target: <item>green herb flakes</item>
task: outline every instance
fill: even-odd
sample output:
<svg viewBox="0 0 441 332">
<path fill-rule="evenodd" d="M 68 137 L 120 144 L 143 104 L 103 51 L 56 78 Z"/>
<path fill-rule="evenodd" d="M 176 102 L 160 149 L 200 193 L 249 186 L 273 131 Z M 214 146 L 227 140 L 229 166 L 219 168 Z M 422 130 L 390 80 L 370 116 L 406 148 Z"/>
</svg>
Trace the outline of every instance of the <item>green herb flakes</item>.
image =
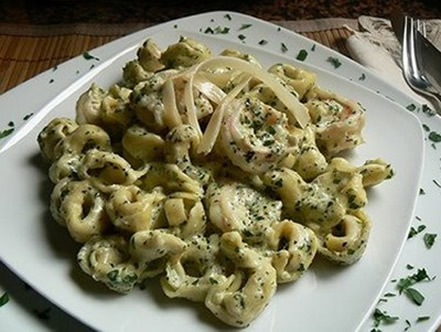
<svg viewBox="0 0 441 332">
<path fill-rule="evenodd" d="M 430 316 L 419 316 L 416 321 L 417 323 L 420 322 L 426 321 L 430 319 Z"/>
<path fill-rule="evenodd" d="M 406 108 L 407 110 L 412 112 L 416 110 L 417 108 L 415 104 L 410 104 L 406 106 Z"/>
<path fill-rule="evenodd" d="M 268 42 L 265 40 L 263 39 L 259 41 L 258 44 L 262 46 L 266 45 Z"/>
<path fill-rule="evenodd" d="M 9 127 L 14 127 L 15 125 L 13 121 L 10 121 L 8 124 Z"/>
<path fill-rule="evenodd" d="M 366 78 L 366 76 L 363 72 L 360 77 L 357 79 L 360 81 L 364 81 Z"/>
<path fill-rule="evenodd" d="M 230 14 L 226 14 L 225 13 L 224 18 L 230 21 L 232 20 L 232 18 Z"/>
<path fill-rule="evenodd" d="M 246 38 L 246 36 L 242 34 L 239 34 L 238 37 L 241 41 L 244 41 Z"/>
<path fill-rule="evenodd" d="M 327 62 L 328 62 L 333 65 L 335 69 L 339 68 L 342 64 L 338 58 L 334 57 L 331 57 L 331 56 L 327 58 Z"/>
<path fill-rule="evenodd" d="M 247 29 L 251 27 L 253 25 L 251 24 L 242 24 L 240 28 L 237 30 L 239 31 Z"/>
<path fill-rule="evenodd" d="M 213 29 L 211 27 L 207 27 L 204 32 L 206 34 L 228 34 L 231 28 L 218 26 Z"/>
<path fill-rule="evenodd" d="M 437 180 L 433 179 L 432 181 L 437 187 L 441 188 L 441 185 Z"/>
<path fill-rule="evenodd" d="M 313 44 L 311 48 L 311 52 L 312 50 L 314 52 L 316 48 L 316 44 Z"/>
<path fill-rule="evenodd" d="M 426 193 L 423 188 L 420 188 L 419 191 L 420 196 L 421 195 L 425 195 Z"/>
<path fill-rule="evenodd" d="M 88 52 L 84 52 L 83 54 L 83 58 L 87 60 L 95 60 L 99 61 L 100 60 L 99 58 L 92 55 Z"/>
<path fill-rule="evenodd" d="M 297 55 L 296 59 L 300 61 L 304 61 L 307 57 L 308 56 L 308 52 L 304 49 L 301 49 Z"/>
<path fill-rule="evenodd" d="M 400 317 L 388 315 L 386 311 L 381 311 L 380 309 L 376 308 L 373 314 L 374 322 L 374 327 L 378 327 L 379 325 L 383 323 L 386 324 L 390 324 L 395 322 L 400 319 L 398 318 Z"/>
<path fill-rule="evenodd" d="M 0 139 L 4 138 L 10 135 L 14 130 L 14 128 L 8 128 L 10 129 L 6 129 L 2 131 L 0 131 Z"/>
<path fill-rule="evenodd" d="M 427 104 L 423 104 L 422 107 L 422 112 L 429 116 L 433 116 L 437 113 L 435 111 L 430 108 Z"/>
<path fill-rule="evenodd" d="M 415 228 L 412 226 L 410 230 L 408 235 L 408 239 L 409 239 L 422 232 L 426 227 L 425 225 L 420 225 L 416 228 Z"/>
<path fill-rule="evenodd" d="M 50 79 L 49 84 L 52 84 L 54 81 L 54 79 Z"/>
<path fill-rule="evenodd" d="M 413 288 L 407 288 L 405 292 L 408 297 L 416 304 L 419 306 L 423 303 L 425 299 L 423 295 L 417 290 Z"/>
<path fill-rule="evenodd" d="M 286 53 L 288 50 L 287 45 L 286 47 L 285 43 L 282 42 L 281 45 L 281 49 L 282 53 Z"/>
<path fill-rule="evenodd" d="M 33 116 L 33 113 L 30 113 L 26 115 L 23 117 L 24 122 L 25 121 L 26 121 L 31 117 Z"/>
<path fill-rule="evenodd" d="M 414 269 L 414 266 L 413 266 L 409 264 L 407 264 L 406 267 L 409 271 L 410 270 Z"/>
<path fill-rule="evenodd" d="M 434 142 L 437 143 L 441 142 L 441 135 L 439 133 L 432 131 L 432 133 L 431 131 L 428 137 L 429 139 L 430 140 Z"/>
<path fill-rule="evenodd" d="M 9 297 L 8 293 L 4 293 L 0 298 L 0 307 L 1 307 L 7 303 L 9 302 Z"/>
<path fill-rule="evenodd" d="M 425 233 L 423 237 L 424 242 L 425 244 L 428 249 L 432 248 L 433 245 L 437 236 L 437 234 L 429 233 Z"/>
<path fill-rule="evenodd" d="M 422 125 L 422 126 L 425 131 L 429 132 L 430 130 L 429 126 L 425 124 Z"/>
</svg>

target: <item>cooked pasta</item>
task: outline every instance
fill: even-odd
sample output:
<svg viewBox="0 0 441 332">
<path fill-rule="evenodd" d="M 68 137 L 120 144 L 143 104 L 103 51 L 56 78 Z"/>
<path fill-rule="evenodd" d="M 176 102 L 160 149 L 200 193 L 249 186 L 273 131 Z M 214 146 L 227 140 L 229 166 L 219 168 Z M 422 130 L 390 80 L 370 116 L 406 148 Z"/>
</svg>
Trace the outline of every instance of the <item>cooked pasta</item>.
<svg viewBox="0 0 441 332">
<path fill-rule="evenodd" d="M 150 39 L 138 49 L 137 58 L 127 63 L 123 70 L 122 82 L 106 89 L 94 84 L 81 95 L 76 105 L 76 121 L 63 118 L 53 119 L 39 134 L 38 140 L 43 157 L 50 163 L 49 176 L 55 186 L 52 193 L 50 209 L 54 219 L 68 230 L 73 239 L 83 245 L 78 254 L 79 265 L 85 273 L 117 292 L 124 293 L 158 275 L 163 292 L 170 298 L 182 298 L 202 303 L 218 318 L 227 324 L 238 327 L 248 326 L 267 306 L 279 284 L 293 282 L 307 272 L 317 254 L 337 264 L 353 264 L 362 256 L 368 241 L 371 222 L 364 209 L 368 202 L 365 188 L 376 185 L 393 176 L 392 167 L 381 159 L 368 160 L 364 165 L 355 166 L 339 156 L 340 152 L 354 148 L 363 143 L 362 132 L 365 121 L 365 111 L 361 105 L 318 86 L 315 73 L 291 64 L 275 64 L 266 72 L 255 57 L 236 50 L 226 50 L 214 57 L 210 49 L 197 41 L 184 37 L 163 51 Z"/>
</svg>

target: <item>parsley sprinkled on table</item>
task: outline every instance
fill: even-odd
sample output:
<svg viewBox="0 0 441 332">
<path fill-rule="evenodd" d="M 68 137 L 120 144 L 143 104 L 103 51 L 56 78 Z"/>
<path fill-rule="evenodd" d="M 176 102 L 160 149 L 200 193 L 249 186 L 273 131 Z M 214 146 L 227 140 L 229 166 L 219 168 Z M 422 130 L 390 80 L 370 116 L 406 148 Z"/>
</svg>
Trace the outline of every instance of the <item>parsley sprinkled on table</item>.
<svg viewBox="0 0 441 332">
<path fill-rule="evenodd" d="M 427 248 L 430 249 L 431 249 L 434 243 L 437 236 L 437 234 L 431 233 L 425 233 L 423 237 L 424 242 Z"/>
<path fill-rule="evenodd" d="M 382 324 L 391 324 L 399 320 L 399 317 L 390 315 L 385 311 L 379 310 L 381 309 L 376 308 L 373 314 L 374 321 L 374 325 L 375 331 L 380 331 L 375 328 L 379 327 Z"/>
<path fill-rule="evenodd" d="M 242 24 L 240 28 L 237 30 L 239 31 L 247 29 L 251 27 L 253 25 L 251 24 Z"/>
<path fill-rule="evenodd" d="M 281 51 L 284 53 L 288 51 L 288 49 L 286 45 L 282 42 L 281 45 Z"/>
<path fill-rule="evenodd" d="M 407 105 L 406 108 L 408 110 L 412 112 L 416 110 L 417 109 L 416 105 L 412 103 L 412 104 Z"/>
<path fill-rule="evenodd" d="M 328 57 L 327 62 L 331 63 L 333 65 L 335 69 L 339 68 L 342 64 L 338 58 L 334 57 L 330 57 L 332 56 Z"/>
<path fill-rule="evenodd" d="M 83 58 L 85 58 L 87 60 L 95 60 L 99 61 L 100 59 L 97 57 L 92 55 L 88 52 L 84 52 L 83 54 Z"/>
<path fill-rule="evenodd" d="M 308 52 L 304 49 L 301 49 L 297 55 L 296 59 L 300 61 L 304 61 L 307 57 L 308 56 Z"/>
<path fill-rule="evenodd" d="M 416 228 L 415 228 L 412 226 L 410 230 L 408 235 L 408 239 L 409 239 L 415 236 L 423 231 L 426 227 L 426 225 L 420 225 Z"/>
<path fill-rule="evenodd" d="M 430 133 L 428 137 L 429 139 L 430 140 L 434 142 L 437 143 L 441 142 L 441 135 L 438 133 L 434 131 L 433 131 L 431 132 Z"/>
<path fill-rule="evenodd" d="M 10 129 L 6 129 L 2 131 L 0 131 L 0 139 L 4 138 L 10 135 L 14 130 L 14 128 L 8 128 Z"/>
<path fill-rule="evenodd" d="M 23 117 L 24 122 L 25 121 L 26 121 L 31 117 L 33 116 L 33 113 L 30 113 L 26 115 Z"/>
<path fill-rule="evenodd" d="M 9 297 L 8 293 L 4 293 L 0 298 L 0 307 L 4 306 L 5 304 L 9 302 Z"/>
</svg>

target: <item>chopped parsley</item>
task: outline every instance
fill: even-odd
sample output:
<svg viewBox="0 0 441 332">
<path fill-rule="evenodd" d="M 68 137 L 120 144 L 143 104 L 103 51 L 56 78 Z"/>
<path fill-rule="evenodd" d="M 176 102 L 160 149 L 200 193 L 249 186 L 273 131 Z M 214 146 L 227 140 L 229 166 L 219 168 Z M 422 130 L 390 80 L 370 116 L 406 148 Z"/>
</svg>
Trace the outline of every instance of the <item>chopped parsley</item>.
<svg viewBox="0 0 441 332">
<path fill-rule="evenodd" d="M 406 331 L 412 326 L 409 320 L 405 319 L 407 320 L 405 320 L 406 326 L 404 330 L 405 331 Z"/>
<path fill-rule="evenodd" d="M 408 110 L 412 112 L 416 110 L 417 109 L 416 105 L 412 103 L 412 104 L 407 105 L 406 108 Z"/>
<path fill-rule="evenodd" d="M 26 115 L 23 117 L 24 122 L 25 121 L 26 121 L 31 117 L 33 116 L 33 113 L 30 113 Z"/>
<path fill-rule="evenodd" d="M 441 188 L 441 184 L 436 180 L 434 179 L 432 180 L 434 184 L 440 188 Z"/>
<path fill-rule="evenodd" d="M 83 55 L 83 57 L 87 60 L 95 60 L 99 61 L 100 60 L 99 58 L 92 55 L 88 52 L 84 52 Z"/>
<path fill-rule="evenodd" d="M 410 270 L 414 269 L 414 266 L 413 266 L 409 264 L 407 264 L 406 267 L 409 271 Z"/>
<path fill-rule="evenodd" d="M 278 27 L 277 30 L 279 33 L 281 31 L 281 27 Z"/>
<path fill-rule="evenodd" d="M 210 284 L 214 285 L 219 283 L 218 282 L 216 279 L 215 279 L 211 277 L 209 279 Z"/>
<path fill-rule="evenodd" d="M 12 121 L 11 120 L 8 124 L 9 127 L 14 127 L 14 122 Z"/>
<path fill-rule="evenodd" d="M 423 188 L 420 188 L 419 191 L 420 196 L 421 195 L 425 195 L 426 193 Z"/>
<path fill-rule="evenodd" d="M 427 104 L 423 104 L 422 107 L 422 112 L 428 115 L 429 116 L 433 116 L 437 113 L 435 111 L 430 108 Z"/>
<path fill-rule="evenodd" d="M 8 293 L 4 293 L 0 298 L 0 307 L 1 307 L 7 303 L 9 302 L 9 297 Z"/>
<path fill-rule="evenodd" d="M 173 29 L 177 29 L 178 27 L 178 25 L 176 23 L 173 27 L 175 28 Z"/>
<path fill-rule="evenodd" d="M 52 84 L 54 81 L 54 79 L 50 79 L 49 84 Z"/>
<path fill-rule="evenodd" d="M 412 226 L 410 230 L 408 235 L 408 239 L 409 239 L 422 232 L 426 227 L 425 225 L 420 225 L 416 228 L 415 228 Z"/>
<path fill-rule="evenodd" d="M 429 139 L 430 140 L 434 142 L 437 143 L 441 142 L 441 135 L 438 133 L 434 131 L 433 131 L 431 132 L 430 133 L 428 137 Z"/>
<path fill-rule="evenodd" d="M 213 29 L 211 27 L 207 27 L 204 32 L 206 34 L 228 34 L 231 28 L 218 26 Z"/>
<path fill-rule="evenodd" d="M 430 319 L 430 316 L 419 316 L 416 321 L 417 322 L 421 322 L 426 321 Z"/>
<path fill-rule="evenodd" d="M 422 126 L 425 131 L 430 131 L 430 128 L 425 124 L 422 125 Z"/>
<path fill-rule="evenodd" d="M 437 234 L 429 233 L 425 233 L 423 237 L 424 242 L 427 248 L 430 249 L 433 245 L 437 236 Z"/>
<path fill-rule="evenodd" d="M 247 29 L 251 27 L 253 25 L 251 24 L 242 24 L 240 28 L 237 30 L 239 31 Z"/>
<path fill-rule="evenodd" d="M 286 45 L 282 42 L 281 45 L 281 51 L 284 53 L 288 51 L 288 49 Z"/>
<path fill-rule="evenodd" d="M 225 13 L 224 18 L 230 21 L 232 20 L 232 18 L 230 14 L 226 14 Z"/>
<path fill-rule="evenodd" d="M 342 64 L 338 58 L 335 57 L 331 57 L 331 56 L 327 58 L 327 62 L 331 63 L 333 65 L 335 69 L 339 68 Z"/>
<path fill-rule="evenodd" d="M 312 50 L 314 53 L 316 46 L 316 44 L 313 44 L 311 48 L 311 52 Z"/>
<path fill-rule="evenodd" d="M 301 49 L 297 55 L 296 59 L 300 61 L 304 61 L 307 57 L 308 56 L 308 52 L 304 49 Z"/>
<path fill-rule="evenodd" d="M 259 41 L 258 44 L 262 46 L 267 44 L 268 42 L 265 40 L 263 39 Z"/>
<path fill-rule="evenodd" d="M 427 273 L 425 269 L 419 269 L 416 273 L 405 278 L 401 278 L 398 283 L 397 286 L 400 294 L 404 293 L 412 301 L 419 306 L 423 303 L 425 299 L 423 295 L 416 289 L 411 287 L 415 284 L 421 281 L 426 280 L 430 281 L 433 280 Z"/>
<path fill-rule="evenodd" d="M 374 322 L 374 327 L 378 327 L 379 325 L 383 323 L 386 324 L 390 324 L 396 322 L 400 318 L 396 316 L 391 316 L 385 311 L 381 311 L 380 309 L 376 308 L 373 314 Z"/>
<path fill-rule="evenodd" d="M 58 68 L 57 64 L 56 66 L 53 67 L 52 71 L 56 71 Z"/>
<path fill-rule="evenodd" d="M 359 76 L 358 80 L 363 81 L 366 79 L 366 76 L 363 72 L 360 77 Z"/>
<path fill-rule="evenodd" d="M 4 138 L 10 135 L 14 130 L 14 128 L 8 128 L 10 129 L 6 129 L 2 131 L 0 131 L 0 139 Z"/>
<path fill-rule="evenodd" d="M 413 288 L 407 288 L 405 292 L 408 297 L 416 304 L 419 306 L 423 303 L 425 299 L 423 295 L 417 290 Z"/>
<path fill-rule="evenodd" d="M 244 34 L 239 34 L 238 37 L 242 42 L 245 38 L 246 40 L 246 36 L 242 35 Z"/>
</svg>

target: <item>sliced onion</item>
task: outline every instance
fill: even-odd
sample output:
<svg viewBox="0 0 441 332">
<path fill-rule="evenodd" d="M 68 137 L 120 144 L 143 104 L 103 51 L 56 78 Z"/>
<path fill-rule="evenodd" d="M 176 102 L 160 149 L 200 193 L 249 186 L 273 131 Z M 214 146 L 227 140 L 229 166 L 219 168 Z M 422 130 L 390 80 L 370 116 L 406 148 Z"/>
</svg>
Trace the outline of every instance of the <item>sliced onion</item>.
<svg viewBox="0 0 441 332">
<path fill-rule="evenodd" d="M 310 117 L 307 108 L 294 96 L 279 83 L 271 74 L 248 62 L 237 58 L 225 56 L 218 56 L 206 60 L 189 69 L 188 73 L 189 75 L 188 87 L 192 87 L 195 74 L 200 70 L 211 68 L 228 67 L 232 69 L 247 73 L 258 79 L 271 89 L 275 94 L 287 108 L 288 112 L 288 117 L 291 122 L 297 122 L 303 129 L 310 120 Z M 186 105 L 189 113 L 189 122 L 193 125 L 190 121 L 197 122 L 197 118 L 193 98 L 192 89 L 188 88 L 188 97 L 186 101 Z M 196 127 L 200 129 L 198 122 Z"/>
<path fill-rule="evenodd" d="M 218 105 L 225 97 L 226 96 L 225 92 L 216 85 L 211 82 L 207 79 L 199 75 L 195 77 L 194 81 L 194 85 L 202 94 L 206 96 L 209 100 Z"/>
<path fill-rule="evenodd" d="M 247 74 L 242 74 L 239 78 L 239 84 L 227 95 L 223 99 L 218 105 L 211 117 L 201 141 L 200 145 L 198 147 L 197 152 L 203 154 L 207 154 L 211 151 L 218 136 L 220 131 L 222 122 L 224 117 L 225 110 L 227 107 L 245 87 L 251 79 L 251 76 Z"/>
<path fill-rule="evenodd" d="M 182 122 L 180 115 L 177 108 L 175 92 L 174 85 L 171 78 L 164 83 L 162 90 L 162 94 L 164 107 L 164 117 L 165 123 L 169 129 L 173 128 L 183 123 Z"/>
</svg>

